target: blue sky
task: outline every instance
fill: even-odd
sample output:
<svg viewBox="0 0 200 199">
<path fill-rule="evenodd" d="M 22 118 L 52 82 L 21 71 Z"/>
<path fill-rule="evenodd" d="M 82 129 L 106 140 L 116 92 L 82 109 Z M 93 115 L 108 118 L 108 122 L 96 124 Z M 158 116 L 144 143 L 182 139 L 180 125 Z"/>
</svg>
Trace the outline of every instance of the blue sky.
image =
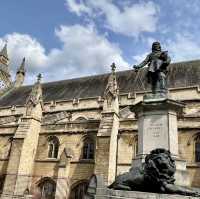
<svg viewBox="0 0 200 199">
<path fill-rule="evenodd" d="M 131 66 L 141 61 L 150 50 L 152 42 L 157 40 L 161 42 L 163 49 L 168 50 L 173 62 L 197 59 L 200 59 L 200 25 L 199 21 L 200 15 L 200 1 L 198 0 L 137 0 L 49 0 L 1 0 L 0 13 L 0 21 L 1 25 L 0 38 L 0 47 L 3 47 L 6 40 L 8 43 L 8 50 L 10 58 L 10 65 L 13 76 L 23 57 L 26 57 L 26 64 L 27 70 L 26 83 L 33 83 L 37 74 L 41 72 L 43 75 L 43 81 L 52 81 L 102 73 L 110 71 L 110 66 L 113 61 L 117 66 L 117 70 L 122 70 L 131 69 Z"/>
</svg>

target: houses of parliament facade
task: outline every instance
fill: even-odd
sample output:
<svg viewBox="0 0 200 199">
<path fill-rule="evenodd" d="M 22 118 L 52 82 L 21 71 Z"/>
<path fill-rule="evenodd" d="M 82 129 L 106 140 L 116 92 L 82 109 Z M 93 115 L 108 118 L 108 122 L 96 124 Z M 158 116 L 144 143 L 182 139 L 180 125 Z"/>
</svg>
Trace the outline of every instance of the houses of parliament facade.
<svg viewBox="0 0 200 199">
<path fill-rule="evenodd" d="M 132 70 L 115 72 L 115 65 L 112 63 L 111 73 L 99 75 L 46 83 L 41 83 L 41 75 L 37 76 L 34 85 L 23 85 L 26 74 L 26 63 L 24 58 L 16 71 L 16 78 L 12 82 L 9 67 L 9 58 L 6 44 L 0 52 L 0 172 L 0 188 L 1 198 L 66 199 L 82 199 L 90 178 L 94 175 L 101 175 L 106 184 L 110 184 L 118 174 L 128 171 L 137 152 L 138 145 L 137 136 L 137 120 L 134 114 L 130 111 L 129 106 L 141 101 L 145 93 L 151 91 L 146 80 L 146 67 L 136 72 Z M 196 60 L 170 64 L 167 78 L 167 82 L 171 98 L 185 103 L 184 114 L 178 120 L 178 132 L 179 156 L 187 161 L 187 170 L 190 176 L 190 185 L 194 187 L 200 187 L 200 60 Z"/>
</svg>

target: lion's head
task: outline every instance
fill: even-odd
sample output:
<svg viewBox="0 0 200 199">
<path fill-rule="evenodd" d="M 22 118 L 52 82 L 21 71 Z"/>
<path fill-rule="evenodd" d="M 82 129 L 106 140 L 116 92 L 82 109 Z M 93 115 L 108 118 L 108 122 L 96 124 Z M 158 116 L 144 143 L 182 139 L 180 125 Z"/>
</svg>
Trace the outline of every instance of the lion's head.
<svg viewBox="0 0 200 199">
<path fill-rule="evenodd" d="M 146 156 L 145 160 L 144 171 L 145 169 L 145 174 L 148 178 L 150 180 L 155 183 L 157 183 L 162 184 L 162 182 L 166 182 L 172 184 L 174 183 L 175 179 L 174 180 L 174 176 L 176 169 L 175 162 L 171 155 L 170 151 L 169 151 L 165 149 L 154 149 L 156 150 L 152 150 L 150 154 Z"/>
</svg>

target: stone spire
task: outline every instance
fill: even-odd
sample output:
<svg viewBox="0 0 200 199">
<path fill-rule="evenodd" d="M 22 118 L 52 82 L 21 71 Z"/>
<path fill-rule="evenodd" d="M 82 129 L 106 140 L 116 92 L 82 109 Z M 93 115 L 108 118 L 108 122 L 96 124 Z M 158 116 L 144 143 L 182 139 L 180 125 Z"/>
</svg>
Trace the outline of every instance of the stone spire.
<svg viewBox="0 0 200 199">
<path fill-rule="evenodd" d="M 24 81 L 26 69 L 25 71 L 25 58 L 23 58 L 22 62 L 19 68 L 18 69 L 16 74 L 15 87 L 19 87 L 22 86 Z"/>
<path fill-rule="evenodd" d="M 119 111 L 118 92 L 117 79 L 115 70 L 117 66 L 113 63 L 111 66 L 111 73 L 109 76 L 107 85 L 104 94 L 104 99 L 103 110 L 101 113 L 101 119 L 98 132 L 97 135 L 97 145 L 95 170 L 95 174 L 100 176 L 103 177 L 105 183 L 108 184 L 112 184 L 110 183 L 114 181 L 116 175 L 117 169 L 116 165 L 117 159 L 117 137 L 119 129 Z M 107 162 L 106 166 L 105 162 Z"/>
<path fill-rule="evenodd" d="M 24 57 L 20 66 L 17 71 L 17 73 L 23 73 L 25 76 L 25 71 L 26 73 L 25 68 L 25 57 Z"/>
<path fill-rule="evenodd" d="M 0 79 L 1 85 L 4 85 L 0 87 L 0 89 L 5 89 L 3 88 L 10 87 L 12 85 L 10 73 L 9 68 L 9 60 L 7 50 L 7 43 L 6 43 L 3 48 L 0 52 Z"/>
<path fill-rule="evenodd" d="M 108 79 L 108 82 L 106 88 L 104 92 L 104 98 L 106 102 L 106 104 L 104 102 L 104 109 L 106 105 L 107 103 L 107 108 L 111 108 L 113 103 L 114 103 L 115 100 L 116 102 L 116 98 L 118 95 L 118 90 L 116 74 L 115 69 L 116 71 L 116 67 L 115 63 L 112 63 L 111 68 L 111 73 Z"/>
<path fill-rule="evenodd" d="M 40 74 L 38 74 L 37 79 L 37 81 L 33 87 L 30 94 L 29 95 L 26 101 L 26 106 L 27 110 L 26 111 L 26 115 L 28 116 L 32 115 L 32 111 L 34 108 L 35 107 L 39 104 L 43 105 L 42 104 L 42 92 L 41 81 L 42 75 Z"/>
<path fill-rule="evenodd" d="M 5 56 L 3 57 L 7 59 L 8 60 L 9 60 L 7 50 L 7 43 L 6 43 L 3 48 L 0 52 L 0 56 Z"/>
</svg>

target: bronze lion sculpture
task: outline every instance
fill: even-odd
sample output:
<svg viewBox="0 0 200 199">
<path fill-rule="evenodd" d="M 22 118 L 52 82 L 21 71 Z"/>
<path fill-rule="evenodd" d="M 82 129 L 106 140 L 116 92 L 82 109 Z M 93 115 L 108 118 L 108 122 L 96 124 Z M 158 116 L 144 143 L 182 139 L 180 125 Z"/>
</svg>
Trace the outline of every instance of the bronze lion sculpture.
<svg viewBox="0 0 200 199">
<path fill-rule="evenodd" d="M 190 196 L 200 196 L 200 193 L 190 189 L 184 187 L 178 186 L 174 184 L 175 180 L 174 175 L 176 171 L 175 161 L 171 156 L 170 150 L 162 149 L 156 149 L 152 150 L 150 154 L 146 156 L 145 161 L 140 167 L 133 167 L 127 172 L 116 177 L 116 180 L 108 188 L 119 190 L 123 190 L 132 191 L 130 190 L 139 191 L 159 193 L 178 194 Z"/>
</svg>

